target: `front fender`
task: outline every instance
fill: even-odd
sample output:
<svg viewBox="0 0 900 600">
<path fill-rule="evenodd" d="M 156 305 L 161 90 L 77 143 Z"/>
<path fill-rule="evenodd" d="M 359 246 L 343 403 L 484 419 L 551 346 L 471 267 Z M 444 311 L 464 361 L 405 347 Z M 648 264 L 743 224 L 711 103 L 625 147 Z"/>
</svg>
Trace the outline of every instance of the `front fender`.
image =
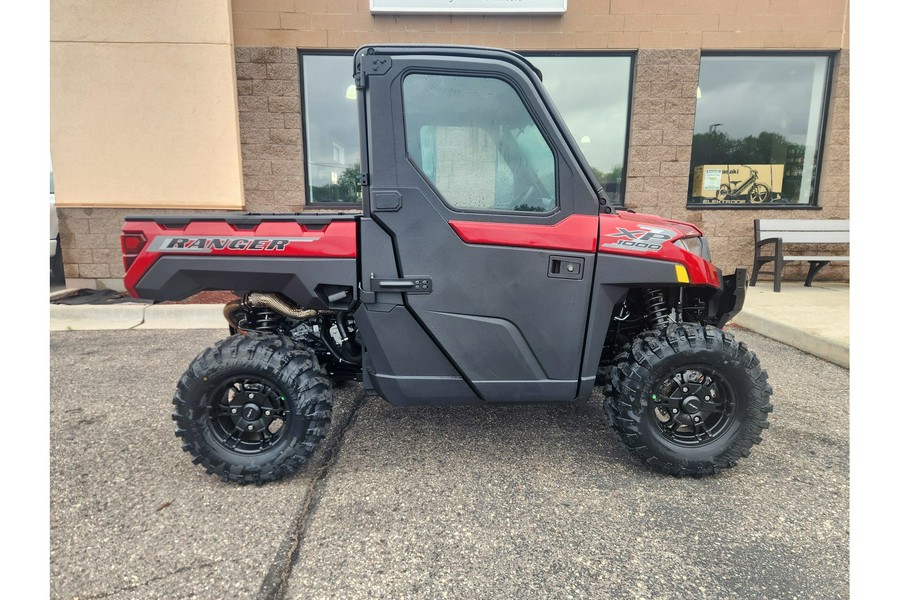
<svg viewBox="0 0 900 600">
<path fill-rule="evenodd" d="M 734 274 L 722 277 L 720 271 L 720 279 L 723 283 L 721 288 L 712 296 L 709 302 L 709 320 L 715 321 L 717 327 L 721 328 L 737 314 L 742 309 L 745 298 L 748 278 L 746 269 L 738 268 Z"/>
</svg>

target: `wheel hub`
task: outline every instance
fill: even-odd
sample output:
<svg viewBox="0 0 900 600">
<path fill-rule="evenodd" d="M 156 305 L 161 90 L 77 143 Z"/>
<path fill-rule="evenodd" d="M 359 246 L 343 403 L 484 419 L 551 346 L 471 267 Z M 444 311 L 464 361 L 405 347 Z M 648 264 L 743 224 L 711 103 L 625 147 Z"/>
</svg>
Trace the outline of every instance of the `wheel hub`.
<svg viewBox="0 0 900 600">
<path fill-rule="evenodd" d="M 254 402 L 246 401 L 248 398 L 240 398 L 238 401 L 244 400 L 243 405 L 237 404 L 233 413 L 236 418 L 234 421 L 235 427 L 239 430 L 246 432 L 259 432 L 264 429 L 268 428 L 274 419 L 271 409 L 261 407 Z"/>
<path fill-rule="evenodd" d="M 700 367 L 679 369 L 662 381 L 653 395 L 656 426 L 663 436 L 676 444 L 690 446 L 702 445 L 711 441 L 723 433 L 729 426 L 734 409 L 733 394 L 720 372 Z"/>
<path fill-rule="evenodd" d="M 701 407 L 701 403 L 700 399 L 696 396 L 689 396 L 683 400 L 681 405 L 683 411 L 689 414 L 695 414 L 699 412 Z"/>
<path fill-rule="evenodd" d="M 257 419 L 261 413 L 261 409 L 255 404 L 251 403 L 247 403 L 242 407 L 240 411 L 243 418 L 248 421 L 253 421 Z"/>
</svg>

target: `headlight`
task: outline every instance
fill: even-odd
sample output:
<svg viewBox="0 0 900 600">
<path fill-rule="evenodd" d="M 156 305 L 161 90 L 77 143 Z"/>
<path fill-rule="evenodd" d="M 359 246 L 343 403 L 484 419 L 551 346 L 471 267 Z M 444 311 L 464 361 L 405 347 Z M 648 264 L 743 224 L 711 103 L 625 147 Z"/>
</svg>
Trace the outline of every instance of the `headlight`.
<svg viewBox="0 0 900 600">
<path fill-rule="evenodd" d="M 674 242 L 674 244 L 693 254 L 694 254 L 710 262 L 711 262 L 711 257 L 708 243 L 705 238 L 701 236 L 702 237 L 692 237 L 682 238 Z"/>
</svg>

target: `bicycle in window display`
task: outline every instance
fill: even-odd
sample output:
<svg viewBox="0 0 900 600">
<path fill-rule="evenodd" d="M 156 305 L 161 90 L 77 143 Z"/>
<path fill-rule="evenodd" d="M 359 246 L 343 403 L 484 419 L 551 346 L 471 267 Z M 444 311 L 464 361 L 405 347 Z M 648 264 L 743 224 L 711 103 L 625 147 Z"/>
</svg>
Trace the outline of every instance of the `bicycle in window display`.
<svg viewBox="0 0 900 600">
<path fill-rule="evenodd" d="M 771 188 L 766 184 L 759 181 L 758 170 L 751 168 L 749 165 L 743 164 L 741 166 L 747 168 L 750 172 L 750 177 L 743 181 L 738 180 L 733 182 L 726 183 L 722 183 L 719 189 L 716 193 L 716 198 L 720 200 L 747 200 L 752 204 L 759 204 L 769 202 L 774 202 L 781 199 L 781 194 L 772 192 Z"/>
</svg>

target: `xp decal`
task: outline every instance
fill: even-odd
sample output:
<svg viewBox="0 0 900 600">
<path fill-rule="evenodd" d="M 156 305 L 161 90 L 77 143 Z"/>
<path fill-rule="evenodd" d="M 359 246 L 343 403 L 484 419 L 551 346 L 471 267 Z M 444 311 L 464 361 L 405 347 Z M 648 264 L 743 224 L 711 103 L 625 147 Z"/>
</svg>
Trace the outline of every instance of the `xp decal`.
<svg viewBox="0 0 900 600">
<path fill-rule="evenodd" d="M 633 256 L 644 259 L 661 260 L 680 264 L 686 268 L 689 282 L 695 285 L 720 286 L 719 274 L 711 263 L 677 243 L 680 239 L 699 237 L 702 233 L 692 224 L 639 213 L 620 212 L 614 215 L 601 216 L 598 252 Z"/>
<path fill-rule="evenodd" d="M 622 248 L 634 251 L 642 252 L 657 251 L 662 249 L 662 243 L 673 239 L 679 236 L 677 232 L 664 228 L 638 224 L 637 229 L 629 229 L 625 227 L 617 226 L 615 233 L 611 233 L 604 236 L 607 240 L 612 240 L 601 244 L 602 247 L 611 248 Z"/>
</svg>

